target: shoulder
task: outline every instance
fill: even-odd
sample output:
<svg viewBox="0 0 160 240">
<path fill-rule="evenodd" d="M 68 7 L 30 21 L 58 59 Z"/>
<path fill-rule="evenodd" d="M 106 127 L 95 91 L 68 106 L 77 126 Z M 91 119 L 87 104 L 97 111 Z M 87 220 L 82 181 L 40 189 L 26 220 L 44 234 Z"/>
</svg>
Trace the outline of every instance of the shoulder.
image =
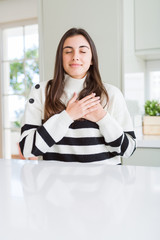
<svg viewBox="0 0 160 240">
<path fill-rule="evenodd" d="M 49 81 L 44 81 L 42 82 L 41 82 L 32 86 L 30 93 L 30 95 L 34 95 L 39 96 L 40 94 L 40 96 L 45 94 L 45 89 L 48 82 Z"/>
<path fill-rule="evenodd" d="M 40 91 L 44 91 L 49 80 L 47 81 L 43 81 L 37 84 L 33 85 L 32 89 L 36 91 L 36 90 Z"/>
<path fill-rule="evenodd" d="M 118 87 L 114 86 L 114 85 L 103 82 L 103 86 L 104 85 L 106 89 L 110 100 L 113 99 L 125 98 L 123 96 L 123 95 L 121 91 Z"/>
<path fill-rule="evenodd" d="M 41 82 L 32 86 L 30 93 L 28 97 L 28 101 L 26 102 L 37 104 L 44 104 L 45 100 L 45 89 L 48 81 L 45 81 Z"/>
<path fill-rule="evenodd" d="M 128 116 L 128 111 L 124 96 L 123 95 L 120 89 L 115 86 L 114 86 L 110 84 L 104 83 L 104 85 L 108 93 L 109 99 L 108 110 L 110 114 L 114 116 L 118 119 L 123 113 L 126 116 Z"/>
</svg>

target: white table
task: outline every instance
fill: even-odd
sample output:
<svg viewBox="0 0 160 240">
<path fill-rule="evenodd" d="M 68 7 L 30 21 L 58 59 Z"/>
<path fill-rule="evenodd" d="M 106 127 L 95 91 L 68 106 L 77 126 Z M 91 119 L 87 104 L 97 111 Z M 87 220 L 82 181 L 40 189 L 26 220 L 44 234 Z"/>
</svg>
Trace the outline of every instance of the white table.
<svg viewBox="0 0 160 240">
<path fill-rule="evenodd" d="M 93 240 L 160 240 L 160 168 L 148 167 L 122 166 L 109 166 L 102 164 L 91 164 L 69 163 L 42 161 L 8 160 L 1 159 L 0 162 L 0 240 Z"/>
</svg>

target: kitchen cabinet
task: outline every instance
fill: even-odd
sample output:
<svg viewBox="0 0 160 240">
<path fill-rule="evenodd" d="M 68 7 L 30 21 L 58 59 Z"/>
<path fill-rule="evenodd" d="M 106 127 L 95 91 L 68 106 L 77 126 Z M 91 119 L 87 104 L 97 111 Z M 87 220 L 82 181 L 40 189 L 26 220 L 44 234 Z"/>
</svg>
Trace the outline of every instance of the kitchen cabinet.
<svg viewBox="0 0 160 240">
<path fill-rule="evenodd" d="M 159 25 L 160 21 L 160 1 L 158 0 L 134 0 L 134 16 L 135 46 L 135 51 L 136 55 L 142 56 L 145 59 L 160 59 L 160 29 Z"/>
<path fill-rule="evenodd" d="M 122 159 L 123 165 L 147 166 L 159 166 L 160 168 L 160 148 L 151 148 L 139 147 L 141 148 L 137 148 L 133 155 L 129 158 L 127 159 Z"/>
<path fill-rule="evenodd" d="M 133 155 L 129 158 L 127 159 L 122 159 L 123 165 L 128 165 L 147 166 L 160 166 L 160 135 L 155 135 L 157 136 L 151 135 L 142 135 L 139 133 L 143 130 L 141 129 L 138 134 L 137 128 L 136 130 L 137 144 L 137 148 Z"/>
</svg>

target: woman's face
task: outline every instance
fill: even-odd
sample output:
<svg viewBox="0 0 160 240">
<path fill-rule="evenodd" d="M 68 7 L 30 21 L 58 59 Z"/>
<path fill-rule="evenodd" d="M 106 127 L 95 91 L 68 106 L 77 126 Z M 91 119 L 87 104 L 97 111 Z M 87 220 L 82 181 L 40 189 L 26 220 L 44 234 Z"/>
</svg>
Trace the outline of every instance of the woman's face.
<svg viewBox="0 0 160 240">
<path fill-rule="evenodd" d="M 83 78 L 86 74 L 92 63 L 92 54 L 89 43 L 88 42 L 83 35 L 75 35 L 77 36 L 69 37 L 67 38 L 64 43 L 63 48 L 63 67 L 66 73 L 72 77 L 73 78 L 79 79 Z"/>
</svg>

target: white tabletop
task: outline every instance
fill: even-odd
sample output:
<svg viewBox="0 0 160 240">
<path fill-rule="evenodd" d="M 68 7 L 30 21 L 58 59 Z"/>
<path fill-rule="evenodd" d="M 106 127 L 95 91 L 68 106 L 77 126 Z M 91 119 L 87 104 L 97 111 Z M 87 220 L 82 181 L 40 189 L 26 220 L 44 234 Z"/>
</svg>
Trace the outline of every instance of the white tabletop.
<svg viewBox="0 0 160 240">
<path fill-rule="evenodd" d="M 109 166 L 101 164 L 61 163 L 63 162 L 12 160 L 0 160 L 0 239 L 3 240 L 64 240 L 145 240 L 160 240 L 160 168 L 152 167 L 118 166 Z"/>
</svg>

